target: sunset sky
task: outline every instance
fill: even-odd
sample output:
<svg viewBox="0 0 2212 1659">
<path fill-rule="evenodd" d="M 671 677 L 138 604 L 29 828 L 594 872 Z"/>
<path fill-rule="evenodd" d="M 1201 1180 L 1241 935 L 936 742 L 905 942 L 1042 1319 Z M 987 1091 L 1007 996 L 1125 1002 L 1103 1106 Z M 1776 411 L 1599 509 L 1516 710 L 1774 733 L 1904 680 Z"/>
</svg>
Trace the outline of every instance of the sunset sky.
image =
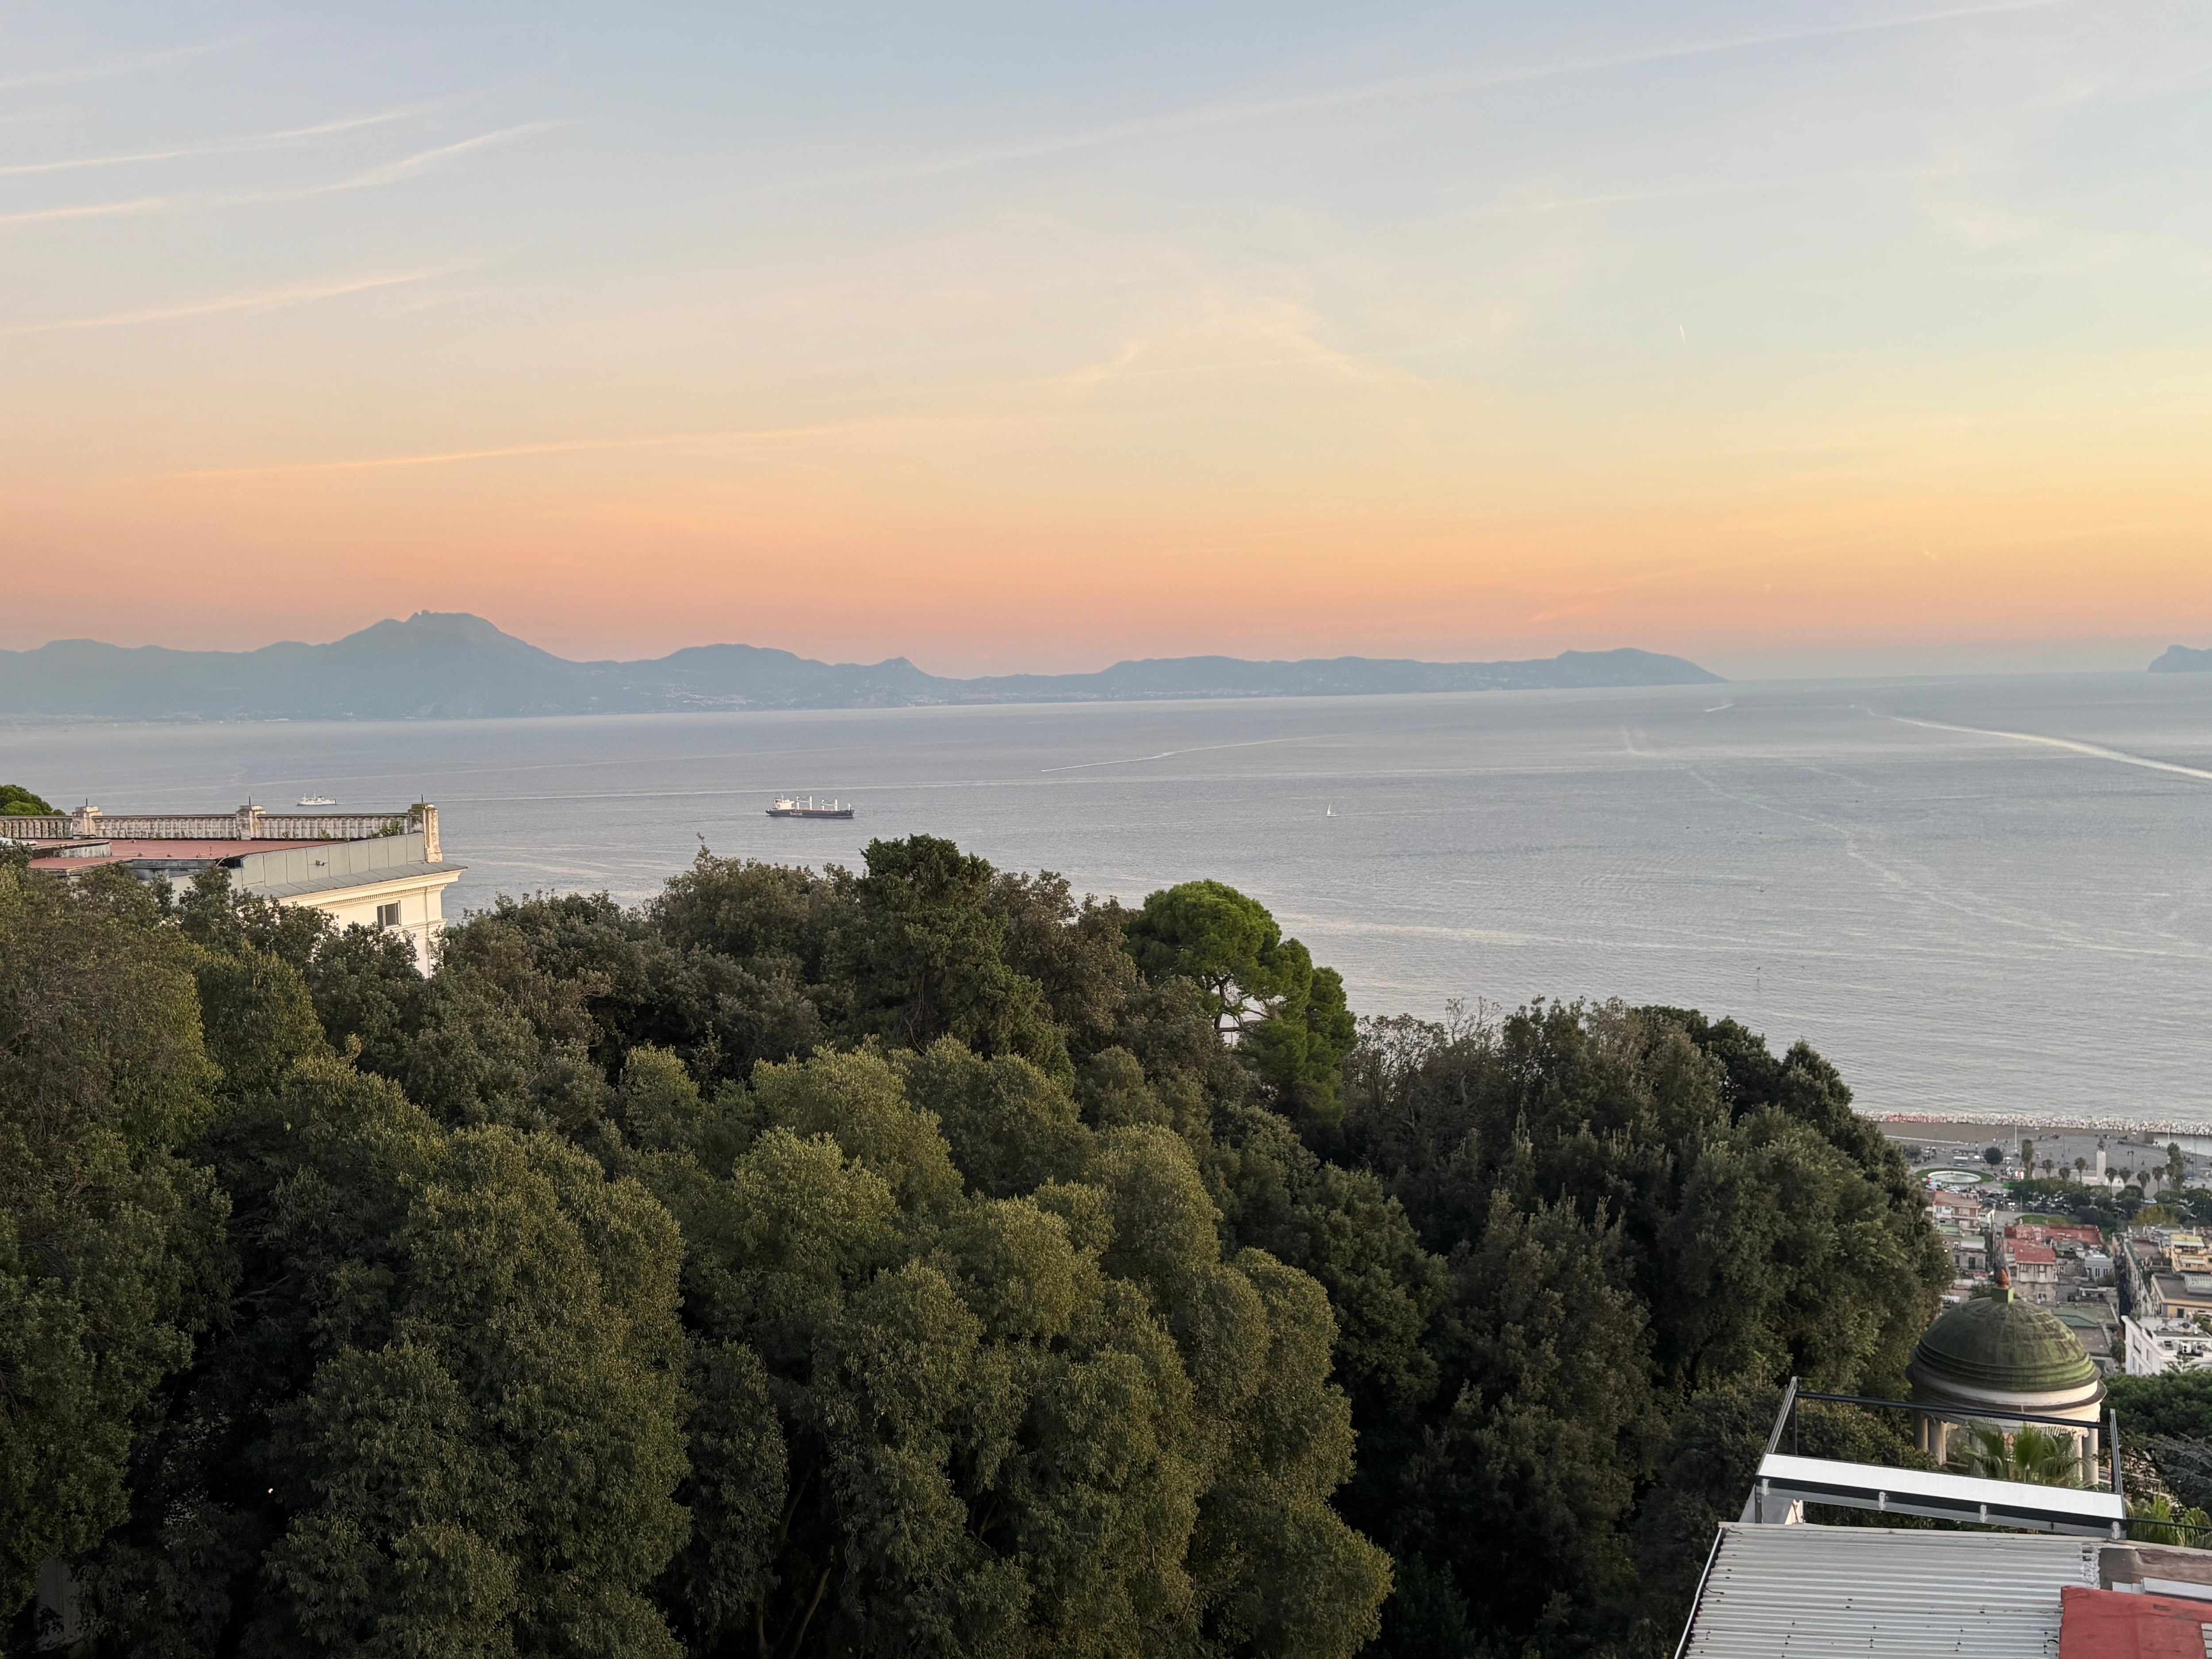
<svg viewBox="0 0 2212 1659">
<path fill-rule="evenodd" d="M 415 609 L 471 610 L 564 655 L 634 656 L 732 639 L 847 660 L 904 653 L 936 672 L 1081 668 L 1146 654 L 1515 656 L 1633 643 L 1738 673 L 2139 665 L 2165 643 L 2212 644 L 2212 9 L 2199 0 L 1680 0 L 1680 3 L 568 5 L 13 5 L 0 39 L 0 647 L 70 636 L 223 648 L 331 636 Z"/>
</svg>

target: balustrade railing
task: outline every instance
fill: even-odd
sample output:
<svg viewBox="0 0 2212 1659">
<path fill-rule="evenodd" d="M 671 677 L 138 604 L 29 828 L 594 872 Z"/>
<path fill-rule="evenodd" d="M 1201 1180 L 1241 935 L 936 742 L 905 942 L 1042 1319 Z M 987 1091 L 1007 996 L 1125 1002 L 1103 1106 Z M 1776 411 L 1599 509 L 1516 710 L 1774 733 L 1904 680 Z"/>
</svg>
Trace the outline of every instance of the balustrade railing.
<svg viewBox="0 0 2212 1659">
<path fill-rule="evenodd" d="M 57 816 L 0 815 L 0 835 L 14 840 L 24 841 L 66 839 L 71 835 L 68 817 Z"/>
<path fill-rule="evenodd" d="M 321 842 L 356 841 L 420 831 L 425 837 L 425 854 L 431 861 L 440 860 L 436 807 L 424 803 L 398 811 L 371 813 L 270 812 L 255 806 L 225 813 L 109 813 L 88 806 L 70 815 L 0 816 L 0 835 L 18 840 L 59 840 L 95 837 L 114 840 L 262 840 Z"/>
</svg>

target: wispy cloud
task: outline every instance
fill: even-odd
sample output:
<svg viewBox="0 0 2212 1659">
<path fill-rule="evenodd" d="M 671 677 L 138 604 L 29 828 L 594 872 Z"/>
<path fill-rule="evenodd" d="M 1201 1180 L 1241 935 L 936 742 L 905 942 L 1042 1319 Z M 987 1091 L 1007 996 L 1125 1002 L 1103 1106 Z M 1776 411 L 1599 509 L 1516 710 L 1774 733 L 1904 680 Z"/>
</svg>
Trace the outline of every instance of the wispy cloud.
<svg viewBox="0 0 2212 1659">
<path fill-rule="evenodd" d="M 170 64 L 231 49 L 243 43 L 242 37 L 130 55 L 93 64 L 28 73 L 0 79 L 0 92 L 48 85 L 69 84 L 129 75 L 164 68 Z"/>
<path fill-rule="evenodd" d="M 367 276 L 328 283 L 262 290 L 179 304 L 0 328 L 0 337 L 115 328 L 215 315 L 269 312 L 427 280 L 441 273 L 428 270 Z"/>
<path fill-rule="evenodd" d="M 840 435 L 886 422 L 869 421 L 793 427 L 697 431 L 622 437 L 581 438 L 446 451 L 180 471 L 162 476 L 182 479 L 215 479 L 281 475 L 327 473 L 439 466 L 485 460 L 586 453 L 679 447 L 702 444 L 781 441 Z"/>
<path fill-rule="evenodd" d="M 397 182 L 429 172 L 458 156 L 564 125 L 557 121 L 542 120 L 515 125 L 422 151 L 398 161 L 375 167 L 325 188 L 329 190 L 366 188 Z"/>
<path fill-rule="evenodd" d="M 374 166 L 339 179 L 313 185 L 224 192 L 184 191 L 104 203 L 33 210 L 0 216 L 0 226 L 70 219 L 203 209 L 258 205 L 302 200 L 394 184 L 432 172 L 458 156 L 564 125 L 556 121 L 537 121 L 502 128 Z"/>
<path fill-rule="evenodd" d="M 417 104 L 311 125 L 201 143 L 155 149 L 0 166 L 0 177 L 19 177 L 199 157 L 242 154 L 284 147 L 394 122 L 427 112 L 437 106 L 433 104 Z"/>
<path fill-rule="evenodd" d="M 76 219 L 112 216 L 157 211 L 171 205 L 177 198 L 173 197 L 155 196 L 97 204 L 63 206 L 0 214 L 0 226 Z"/>
<path fill-rule="evenodd" d="M 1492 70 L 1436 72 L 1170 112 L 970 152 L 756 185 L 742 196 L 930 177 L 985 167 L 1103 148 L 1129 141 L 1189 131 L 1325 112 L 1388 100 L 1480 92 L 1641 66 L 1746 52 L 1810 40 L 1878 33 L 2053 9 L 2076 3 L 2076 0 L 1992 0 L 1991 3 L 1942 9 L 1894 16 L 1742 33 L 1547 64 Z"/>
</svg>

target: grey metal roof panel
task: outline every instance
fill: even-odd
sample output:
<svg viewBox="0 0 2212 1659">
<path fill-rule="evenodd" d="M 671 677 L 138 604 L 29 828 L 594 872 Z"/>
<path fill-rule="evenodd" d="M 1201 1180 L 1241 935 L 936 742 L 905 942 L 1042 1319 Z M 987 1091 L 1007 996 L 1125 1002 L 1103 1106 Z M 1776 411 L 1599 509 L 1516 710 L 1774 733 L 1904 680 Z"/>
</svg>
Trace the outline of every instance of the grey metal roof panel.
<svg viewBox="0 0 2212 1659">
<path fill-rule="evenodd" d="M 466 868 L 456 863 L 419 861 L 351 872 L 340 872 L 308 879 L 267 884 L 249 882 L 243 884 L 246 890 L 272 899 L 302 896 L 446 873 L 458 874 Z"/>
<path fill-rule="evenodd" d="M 1683 1659 L 2054 1659 L 2059 1651 L 2061 1589 L 2067 1585 L 2099 1587 L 2099 1544 L 2093 1540 L 2029 1534 L 1915 1531 L 1842 1527 L 1724 1523 L 1681 1650 Z"/>
</svg>

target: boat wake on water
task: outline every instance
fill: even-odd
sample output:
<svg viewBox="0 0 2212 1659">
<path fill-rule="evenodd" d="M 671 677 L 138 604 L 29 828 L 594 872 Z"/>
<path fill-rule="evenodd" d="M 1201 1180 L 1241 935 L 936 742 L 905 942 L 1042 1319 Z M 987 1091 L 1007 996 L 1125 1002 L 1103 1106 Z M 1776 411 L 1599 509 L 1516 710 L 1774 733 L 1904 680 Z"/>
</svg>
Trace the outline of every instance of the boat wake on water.
<svg viewBox="0 0 2212 1659">
<path fill-rule="evenodd" d="M 1991 737 L 2050 747 L 2104 760 L 2180 775 L 2212 782 L 2212 770 L 2190 767 L 2071 739 L 1997 729 L 1972 727 L 1895 714 L 1886 717 L 1897 722 L 1931 730 Z"/>
</svg>

